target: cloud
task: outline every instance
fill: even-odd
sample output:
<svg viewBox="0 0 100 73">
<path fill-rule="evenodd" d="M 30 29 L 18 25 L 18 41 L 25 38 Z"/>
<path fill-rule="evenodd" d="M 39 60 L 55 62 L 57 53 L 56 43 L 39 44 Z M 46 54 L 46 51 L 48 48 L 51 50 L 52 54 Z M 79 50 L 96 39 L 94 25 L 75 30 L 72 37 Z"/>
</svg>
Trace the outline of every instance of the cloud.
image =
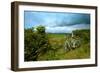
<svg viewBox="0 0 100 73">
<path fill-rule="evenodd" d="M 69 32 L 70 32 L 75 29 L 87 29 L 88 28 L 89 30 L 90 22 L 90 14 L 77 13 L 73 13 L 61 12 L 46 12 L 32 11 L 25 11 L 24 14 L 24 20 L 25 18 L 24 23 L 24 27 L 27 28 L 35 27 L 41 25 L 45 26 L 46 28 L 46 32 L 58 33 Z"/>
<path fill-rule="evenodd" d="M 49 33 L 70 33 L 72 29 L 68 27 L 46 27 L 46 32 Z"/>
<path fill-rule="evenodd" d="M 81 29 L 89 29 L 91 27 L 87 24 L 75 24 L 77 25 L 70 26 L 66 26 L 58 27 L 60 26 L 54 27 L 46 27 L 46 32 L 49 33 L 70 33 L 74 30 Z"/>
</svg>

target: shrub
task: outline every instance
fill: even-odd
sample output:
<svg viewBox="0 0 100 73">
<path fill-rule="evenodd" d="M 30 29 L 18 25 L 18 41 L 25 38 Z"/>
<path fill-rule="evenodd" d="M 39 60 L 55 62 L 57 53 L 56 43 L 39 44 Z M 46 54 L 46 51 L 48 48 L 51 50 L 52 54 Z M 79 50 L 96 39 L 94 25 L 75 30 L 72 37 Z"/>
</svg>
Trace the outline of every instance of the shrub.
<svg viewBox="0 0 100 73">
<path fill-rule="evenodd" d="M 25 41 L 25 61 L 36 61 L 40 55 L 41 55 L 47 52 L 51 47 L 48 41 L 48 39 L 45 32 L 45 27 L 41 26 L 39 26 L 35 29 L 37 30 L 35 32 L 34 29 L 35 28 L 25 29 L 25 33 L 24 31 L 25 35 L 24 34 L 25 38 L 24 37 Z"/>
<path fill-rule="evenodd" d="M 77 30 L 73 31 L 74 35 L 80 38 L 83 42 L 84 43 L 88 43 L 90 40 L 90 30 L 86 29 L 88 30 L 85 29 L 83 30 Z"/>
</svg>

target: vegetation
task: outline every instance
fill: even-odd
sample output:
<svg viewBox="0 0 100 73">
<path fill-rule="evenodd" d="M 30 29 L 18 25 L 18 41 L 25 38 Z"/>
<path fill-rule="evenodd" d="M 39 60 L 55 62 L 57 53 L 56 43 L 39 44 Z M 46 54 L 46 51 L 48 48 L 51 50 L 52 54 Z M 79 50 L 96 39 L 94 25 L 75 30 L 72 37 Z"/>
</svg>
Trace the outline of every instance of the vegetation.
<svg viewBox="0 0 100 73">
<path fill-rule="evenodd" d="M 85 44 L 86 43 L 90 42 L 90 30 L 75 30 L 77 31 L 73 31 L 74 35 L 79 36 L 82 40 Z"/>
<path fill-rule="evenodd" d="M 37 30 L 38 31 L 34 31 L 34 28 L 29 29 L 25 29 L 25 61 L 30 61 L 35 60 L 36 61 L 40 55 L 45 54 L 46 50 L 47 52 L 51 46 L 50 45 L 46 36 L 45 32 L 45 28 L 42 26 L 40 26 L 36 28 Z"/>
<path fill-rule="evenodd" d="M 69 42 L 70 39 L 72 41 L 73 39 L 71 35 L 72 34 L 64 33 L 46 33 L 45 31 L 45 27 L 41 26 L 38 26 L 35 31 L 34 28 L 27 29 L 26 28 L 24 33 L 25 39 L 25 59 L 23 60 L 28 61 L 34 61 L 49 60 L 55 60 L 70 59 L 80 59 L 89 58 L 90 56 L 90 30 L 77 30 L 73 31 L 74 36 L 75 40 L 77 37 L 80 41 L 81 42 L 79 46 L 74 48 L 73 50 L 73 42 L 72 45 L 70 42 L 69 44 L 71 45 L 71 49 L 68 51 L 66 51 L 65 46 L 65 41 L 68 41 Z"/>
</svg>

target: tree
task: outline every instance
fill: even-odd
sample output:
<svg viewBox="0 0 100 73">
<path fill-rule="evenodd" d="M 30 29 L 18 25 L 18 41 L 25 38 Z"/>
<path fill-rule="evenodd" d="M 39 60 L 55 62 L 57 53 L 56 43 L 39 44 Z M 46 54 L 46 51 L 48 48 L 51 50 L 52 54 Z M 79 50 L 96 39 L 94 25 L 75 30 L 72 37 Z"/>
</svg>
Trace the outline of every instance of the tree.
<svg viewBox="0 0 100 73">
<path fill-rule="evenodd" d="M 39 33 L 41 34 L 44 33 L 45 35 L 45 27 L 40 25 L 40 27 L 39 25 L 36 29 L 38 34 Z"/>
</svg>

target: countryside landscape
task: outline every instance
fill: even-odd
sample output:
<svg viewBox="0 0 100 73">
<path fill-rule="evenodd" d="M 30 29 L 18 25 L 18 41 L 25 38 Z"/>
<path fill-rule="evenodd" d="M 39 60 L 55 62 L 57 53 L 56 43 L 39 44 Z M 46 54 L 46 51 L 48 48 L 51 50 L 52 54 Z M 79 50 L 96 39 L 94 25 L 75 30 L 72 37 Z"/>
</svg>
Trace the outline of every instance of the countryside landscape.
<svg viewBox="0 0 100 73">
<path fill-rule="evenodd" d="M 24 61 L 40 61 L 57 60 L 81 59 L 85 59 L 90 58 L 90 15 L 88 14 L 72 13 L 68 13 L 60 12 L 62 13 L 52 12 L 41 12 L 35 11 L 29 12 L 31 11 L 24 11 L 25 14 L 24 19 L 25 17 L 24 24 L 24 46 Z"/>
</svg>

